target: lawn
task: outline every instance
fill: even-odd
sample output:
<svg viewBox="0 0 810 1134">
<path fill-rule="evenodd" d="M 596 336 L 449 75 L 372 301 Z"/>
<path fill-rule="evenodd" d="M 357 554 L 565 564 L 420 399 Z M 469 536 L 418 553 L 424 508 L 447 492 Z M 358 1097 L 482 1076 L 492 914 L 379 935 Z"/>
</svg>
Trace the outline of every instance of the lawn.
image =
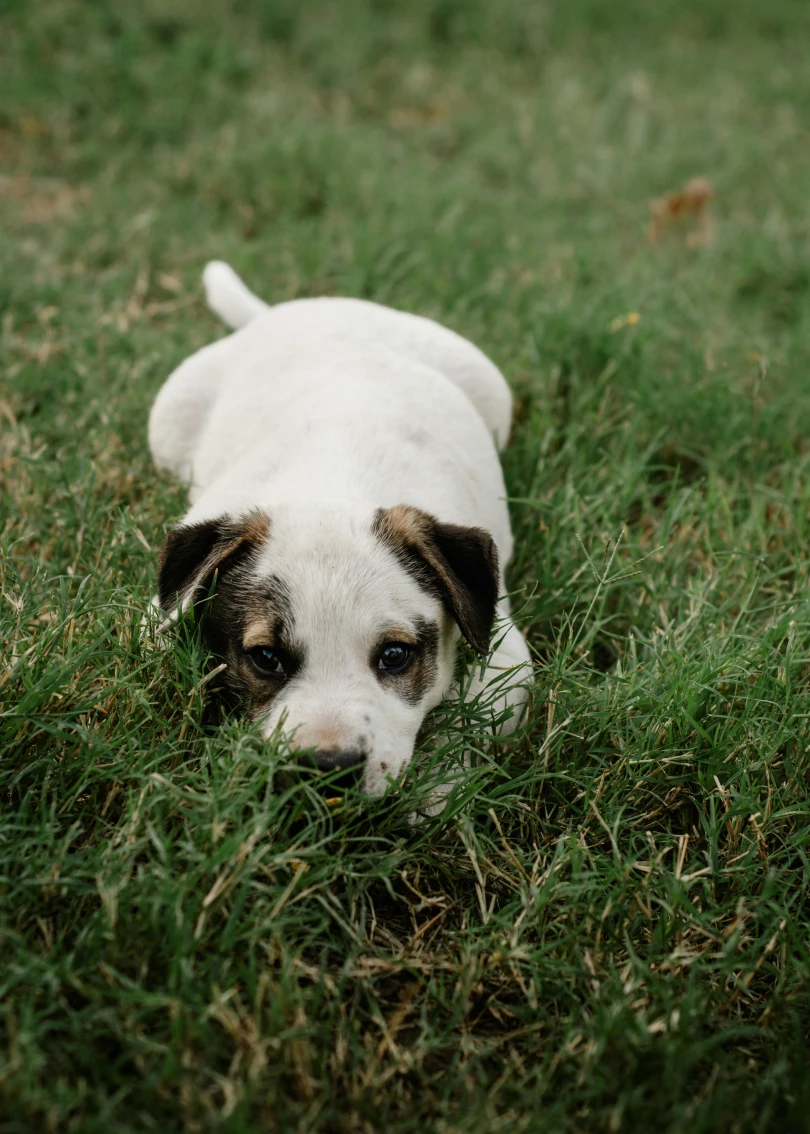
<svg viewBox="0 0 810 1134">
<path fill-rule="evenodd" d="M 167 0 L 5 0 L 0 18 L 0 420 L 0 1130 L 5 1134 L 229 1132 L 761 1131 L 810 1129 L 810 787 L 810 606 L 807 581 L 810 514 L 810 6 L 798 0 L 400 0 Z M 330 810 L 308 783 L 278 778 L 290 755 L 205 699 L 211 662 L 189 625 L 162 651 L 140 634 L 164 532 L 183 512 L 184 492 L 152 469 L 145 441 L 148 406 L 168 372 L 191 351 L 224 332 L 202 302 L 200 270 L 210 257 L 228 259 L 268 301 L 325 293 L 362 296 L 437 318 L 480 344 L 505 371 L 516 393 L 516 424 L 505 462 L 517 547 L 509 583 L 536 660 L 532 710 L 514 748 L 494 756 L 482 739 L 477 707 L 451 706 L 449 741 L 432 738 L 398 790 L 370 805 L 350 794 Z M 482 752 L 440 815 L 415 828 L 408 818 L 442 760 L 457 763 L 466 746 Z M 714 198 L 694 216 L 661 199 L 700 176 Z"/>
</svg>

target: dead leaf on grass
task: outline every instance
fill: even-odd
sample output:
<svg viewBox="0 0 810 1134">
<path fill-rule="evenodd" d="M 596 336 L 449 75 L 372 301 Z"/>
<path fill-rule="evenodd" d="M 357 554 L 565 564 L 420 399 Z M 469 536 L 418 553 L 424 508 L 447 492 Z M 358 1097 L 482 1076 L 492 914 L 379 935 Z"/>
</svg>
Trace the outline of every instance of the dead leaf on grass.
<svg viewBox="0 0 810 1134">
<path fill-rule="evenodd" d="M 49 223 L 55 219 L 65 219 L 75 211 L 76 206 L 86 206 L 91 198 L 89 189 L 83 186 L 75 187 L 60 178 L 33 178 L 23 175 L 0 177 L 0 198 L 11 202 L 19 208 L 21 222 L 36 225 Z"/>
<path fill-rule="evenodd" d="M 714 228 L 709 206 L 715 194 L 711 184 L 705 177 L 693 177 L 680 189 L 649 201 L 650 220 L 648 235 L 651 244 L 657 244 L 668 234 L 676 234 L 683 237 L 688 247 L 710 246 L 714 241 Z"/>
</svg>

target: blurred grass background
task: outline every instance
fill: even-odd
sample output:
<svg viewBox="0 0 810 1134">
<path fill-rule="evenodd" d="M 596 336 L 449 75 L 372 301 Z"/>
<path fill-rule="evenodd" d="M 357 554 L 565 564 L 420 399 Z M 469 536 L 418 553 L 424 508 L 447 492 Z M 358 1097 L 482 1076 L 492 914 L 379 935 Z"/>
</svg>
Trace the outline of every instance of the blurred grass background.
<svg viewBox="0 0 810 1134">
<path fill-rule="evenodd" d="M 139 3 L 5 0 L 0 10 L 1 603 L 0 684 L 0 1130 L 7 1131 L 365 1131 L 800 1130 L 808 1128 L 808 599 L 807 586 L 810 232 L 810 8 L 799 0 L 667 1 L 344 0 Z M 435 771 L 426 752 L 398 794 L 330 814 L 306 783 L 280 791 L 274 774 L 288 758 L 238 721 L 211 724 L 204 707 L 205 654 L 192 634 L 164 655 L 138 636 L 163 531 L 183 511 L 183 491 L 157 478 L 144 445 L 147 408 L 167 373 L 190 352 L 222 332 L 202 303 L 198 274 L 209 257 L 227 258 L 264 299 L 347 292 L 435 317 L 474 340 L 502 366 L 517 394 L 517 426 L 505 461 L 518 549 L 510 580 L 537 663 L 533 711 L 514 752 L 471 770 L 441 816 L 415 831 L 406 818 Z M 651 240 L 651 205 L 699 175 L 715 193 L 700 219 L 671 217 Z M 479 743 L 475 708 L 456 707 L 445 760 Z"/>
</svg>

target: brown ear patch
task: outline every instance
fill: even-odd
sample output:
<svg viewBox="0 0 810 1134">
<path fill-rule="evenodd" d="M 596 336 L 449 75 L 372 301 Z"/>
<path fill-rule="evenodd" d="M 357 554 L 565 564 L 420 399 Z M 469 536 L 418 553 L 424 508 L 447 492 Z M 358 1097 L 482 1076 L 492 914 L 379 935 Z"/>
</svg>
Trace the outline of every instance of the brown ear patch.
<svg viewBox="0 0 810 1134">
<path fill-rule="evenodd" d="M 499 586 L 497 547 L 488 532 L 478 528 L 443 523 L 426 512 L 408 505 L 400 505 L 387 509 L 378 509 L 371 529 L 397 556 L 405 567 L 421 586 L 441 599 L 454 618 L 469 644 L 480 654 L 487 654 L 494 619 Z"/>
<path fill-rule="evenodd" d="M 215 571 L 242 559 L 268 536 L 271 522 L 266 514 L 255 511 L 237 519 L 225 516 L 191 525 L 181 525 L 166 536 L 161 555 L 158 578 L 158 595 L 161 607 L 168 612 L 186 604 L 197 590 L 207 585 Z"/>
</svg>

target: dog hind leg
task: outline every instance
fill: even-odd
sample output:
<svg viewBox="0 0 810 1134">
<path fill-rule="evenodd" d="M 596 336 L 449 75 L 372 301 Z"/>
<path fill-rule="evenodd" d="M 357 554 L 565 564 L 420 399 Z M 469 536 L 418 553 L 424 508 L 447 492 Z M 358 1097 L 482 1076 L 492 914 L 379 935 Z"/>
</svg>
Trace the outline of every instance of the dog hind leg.
<svg viewBox="0 0 810 1134">
<path fill-rule="evenodd" d="M 191 483 L 194 456 L 200 434 L 216 401 L 223 381 L 227 373 L 227 364 L 231 349 L 231 337 L 229 336 L 199 350 L 174 370 L 158 393 L 150 413 L 148 430 L 149 444 L 153 459 L 157 467 L 172 473 L 185 483 Z"/>
</svg>

